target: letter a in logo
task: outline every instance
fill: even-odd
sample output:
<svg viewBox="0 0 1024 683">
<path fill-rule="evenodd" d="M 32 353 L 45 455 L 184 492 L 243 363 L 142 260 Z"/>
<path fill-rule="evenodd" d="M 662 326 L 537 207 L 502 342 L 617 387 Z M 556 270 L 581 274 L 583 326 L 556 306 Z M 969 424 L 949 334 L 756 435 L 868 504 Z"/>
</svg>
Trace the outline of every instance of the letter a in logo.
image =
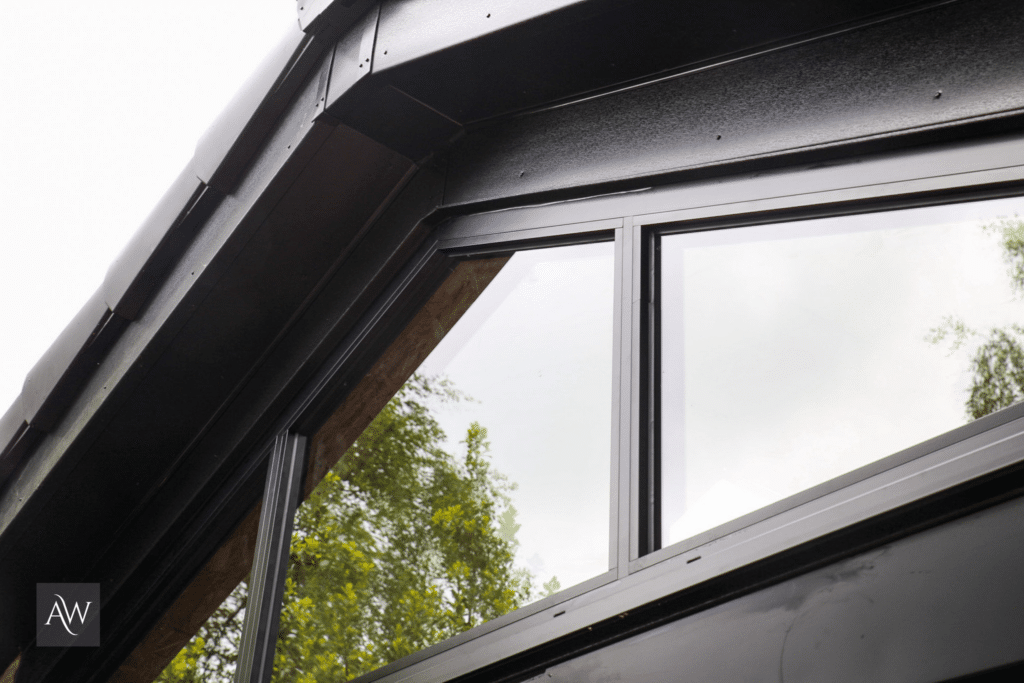
<svg viewBox="0 0 1024 683">
<path fill-rule="evenodd" d="M 37 645 L 44 647 L 95 646 L 99 646 L 99 618 L 98 607 L 90 609 L 93 604 L 99 604 L 99 584 L 37 584 Z"/>
<path fill-rule="evenodd" d="M 77 601 L 69 612 L 65 599 L 60 595 L 55 593 L 55 597 L 60 601 L 55 601 L 48 619 L 45 625 L 49 627 L 54 615 L 59 619 L 67 632 L 71 635 L 76 637 L 80 634 L 71 631 L 70 624 L 76 616 L 83 627 L 85 622 L 85 617 L 92 602 L 87 602 L 84 611 L 79 608 Z"/>
</svg>

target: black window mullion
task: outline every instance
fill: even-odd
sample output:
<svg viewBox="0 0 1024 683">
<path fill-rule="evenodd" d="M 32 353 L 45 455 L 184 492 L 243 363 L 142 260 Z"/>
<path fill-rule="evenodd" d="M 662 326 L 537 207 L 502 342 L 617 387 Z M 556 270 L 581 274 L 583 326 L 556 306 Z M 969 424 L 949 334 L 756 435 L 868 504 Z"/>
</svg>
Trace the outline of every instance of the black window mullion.
<svg viewBox="0 0 1024 683">
<path fill-rule="evenodd" d="M 612 456 L 611 485 L 611 566 L 616 569 L 620 579 L 628 573 L 632 531 L 632 506 L 630 483 L 631 461 L 631 344 L 632 324 L 631 277 L 632 269 L 630 259 L 631 250 L 627 246 L 631 238 L 629 229 L 630 223 L 628 217 L 624 222 L 624 227 L 615 230 L 615 251 L 614 325 L 613 356 L 615 365 L 613 391 Z"/>
<path fill-rule="evenodd" d="M 269 683 L 273 673 L 273 662 L 288 563 L 294 513 L 301 501 L 302 481 L 306 465 L 307 438 L 293 433 L 283 433 L 276 438 L 270 458 L 252 570 L 249 583 L 249 593 L 235 675 L 235 683 Z"/>
<path fill-rule="evenodd" d="M 643 316 L 641 328 L 646 337 L 642 350 L 642 375 L 647 383 L 642 397 L 643 435 L 645 441 L 641 456 L 646 463 L 645 492 L 646 517 L 648 526 L 646 533 L 646 553 L 662 548 L 662 502 L 660 418 L 661 370 L 660 366 L 661 350 L 660 308 L 661 304 L 660 278 L 660 236 L 650 231 L 640 235 L 643 246 L 641 258 L 645 288 L 641 293 Z"/>
<path fill-rule="evenodd" d="M 635 225 L 632 233 L 634 273 L 634 337 L 636 345 L 634 368 L 634 416 L 632 427 L 636 433 L 634 440 L 634 470 L 636 478 L 634 508 L 637 521 L 634 531 L 635 537 L 633 560 L 661 548 L 661 491 L 659 449 L 659 386 L 660 372 L 658 366 L 660 338 L 658 317 L 658 238 L 653 232 Z"/>
</svg>

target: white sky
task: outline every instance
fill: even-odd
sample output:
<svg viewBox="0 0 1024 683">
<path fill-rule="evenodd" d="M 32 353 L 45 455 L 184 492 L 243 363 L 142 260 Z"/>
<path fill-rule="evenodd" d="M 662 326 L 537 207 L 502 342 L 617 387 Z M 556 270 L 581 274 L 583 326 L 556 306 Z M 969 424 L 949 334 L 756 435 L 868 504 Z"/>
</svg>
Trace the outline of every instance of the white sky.
<svg viewBox="0 0 1024 683">
<path fill-rule="evenodd" d="M 438 408 L 437 418 L 458 453 L 469 424 L 475 420 L 487 429 L 493 465 L 519 487 L 511 496 L 519 524 L 517 562 L 532 571 L 537 586 L 556 576 L 564 589 L 607 571 L 609 562 L 614 244 L 604 243 L 517 252 L 417 371 L 426 375 L 443 374 L 474 400 Z"/>
<path fill-rule="evenodd" d="M 1024 200 L 1009 199 L 672 237 L 663 240 L 663 431 L 666 542 L 672 543 L 964 424 L 971 351 L 984 336 L 973 337 L 959 353 L 949 353 L 949 342 L 932 345 L 924 337 L 951 315 L 983 335 L 990 329 L 1024 321 L 1024 305 L 1012 289 L 998 235 L 979 227 L 1001 217 L 1024 214 Z"/>
<path fill-rule="evenodd" d="M 244 81 L 297 20 L 294 0 L 167 0 L 163 2 L 107 3 L 60 0 L 48 3 L 0 2 L 0 131 L 0 322 L 0 415 L 20 392 L 26 374 L 104 279 L 106 269 L 190 159 L 196 143 Z"/>
</svg>

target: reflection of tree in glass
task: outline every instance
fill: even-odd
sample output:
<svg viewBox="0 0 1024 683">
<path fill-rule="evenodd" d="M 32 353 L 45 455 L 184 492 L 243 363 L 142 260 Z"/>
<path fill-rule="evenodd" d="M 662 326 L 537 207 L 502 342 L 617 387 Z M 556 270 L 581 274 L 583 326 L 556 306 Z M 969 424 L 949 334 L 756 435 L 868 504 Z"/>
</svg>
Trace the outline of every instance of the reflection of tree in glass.
<svg viewBox="0 0 1024 683">
<path fill-rule="evenodd" d="M 941 325 L 932 329 L 926 339 L 935 345 L 950 338 L 951 353 L 968 344 L 969 340 L 982 336 L 981 343 L 971 351 L 970 367 L 972 375 L 966 409 L 970 419 L 976 419 L 1024 400 L 1024 327 L 1014 324 L 1001 328 L 991 328 L 985 335 L 967 326 L 960 318 L 948 315 Z M 999 238 L 1013 288 L 1020 295 L 1024 295 L 1024 221 L 1015 218 L 1001 220 L 983 227 L 985 231 L 995 233 Z"/>
<path fill-rule="evenodd" d="M 296 515 L 275 666 L 275 681 L 300 682 L 348 680 L 518 608 L 530 599 L 533 576 L 513 564 L 518 527 L 509 494 L 515 487 L 489 465 L 486 430 L 475 423 L 468 428 L 461 457 L 443 450 L 445 436 L 428 407 L 435 400 L 458 400 L 461 396 L 446 383 L 414 376 L 386 406 L 304 503 Z M 157 681 L 230 681 L 238 639 L 216 635 L 227 629 L 237 635 L 242 613 L 231 614 L 221 608 L 166 669 Z M 232 594 L 235 604 L 245 604 L 245 582 Z"/>
</svg>

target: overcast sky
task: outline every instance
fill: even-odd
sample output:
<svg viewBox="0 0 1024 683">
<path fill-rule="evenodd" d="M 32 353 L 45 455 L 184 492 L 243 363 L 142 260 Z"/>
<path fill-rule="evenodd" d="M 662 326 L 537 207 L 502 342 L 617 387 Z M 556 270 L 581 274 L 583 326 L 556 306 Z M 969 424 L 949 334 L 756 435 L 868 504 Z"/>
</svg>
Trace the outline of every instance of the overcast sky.
<svg viewBox="0 0 1024 683">
<path fill-rule="evenodd" d="M 3 132 L 0 164 L 0 312 L 3 328 L 0 358 L 0 415 L 20 392 L 25 375 L 101 283 L 107 268 L 192 156 L 197 141 L 239 87 L 297 19 L 294 0 L 176 0 L 152 3 L 102 3 L 59 0 L 50 3 L 0 2 L 0 128 Z"/>
<path fill-rule="evenodd" d="M 981 228 L 1001 217 L 1024 215 L 1024 200 L 1016 198 L 668 237 L 663 242 L 663 475 L 667 542 L 674 542 L 964 424 L 971 353 L 992 328 L 1021 323 L 1024 310 L 1008 276 L 998 233 Z M 950 353 L 949 344 L 928 344 L 928 333 L 951 315 L 978 332 L 959 353 Z"/>
<path fill-rule="evenodd" d="M 437 407 L 437 417 L 454 450 L 461 453 L 467 428 L 474 421 L 486 428 L 494 467 L 518 487 L 511 495 L 519 523 L 517 563 L 531 571 L 538 587 L 556 576 L 563 589 L 605 572 L 609 567 L 609 535 L 611 450 L 614 245 L 610 242 L 517 252 L 417 371 L 426 375 L 444 375 L 473 400 Z"/>
</svg>

